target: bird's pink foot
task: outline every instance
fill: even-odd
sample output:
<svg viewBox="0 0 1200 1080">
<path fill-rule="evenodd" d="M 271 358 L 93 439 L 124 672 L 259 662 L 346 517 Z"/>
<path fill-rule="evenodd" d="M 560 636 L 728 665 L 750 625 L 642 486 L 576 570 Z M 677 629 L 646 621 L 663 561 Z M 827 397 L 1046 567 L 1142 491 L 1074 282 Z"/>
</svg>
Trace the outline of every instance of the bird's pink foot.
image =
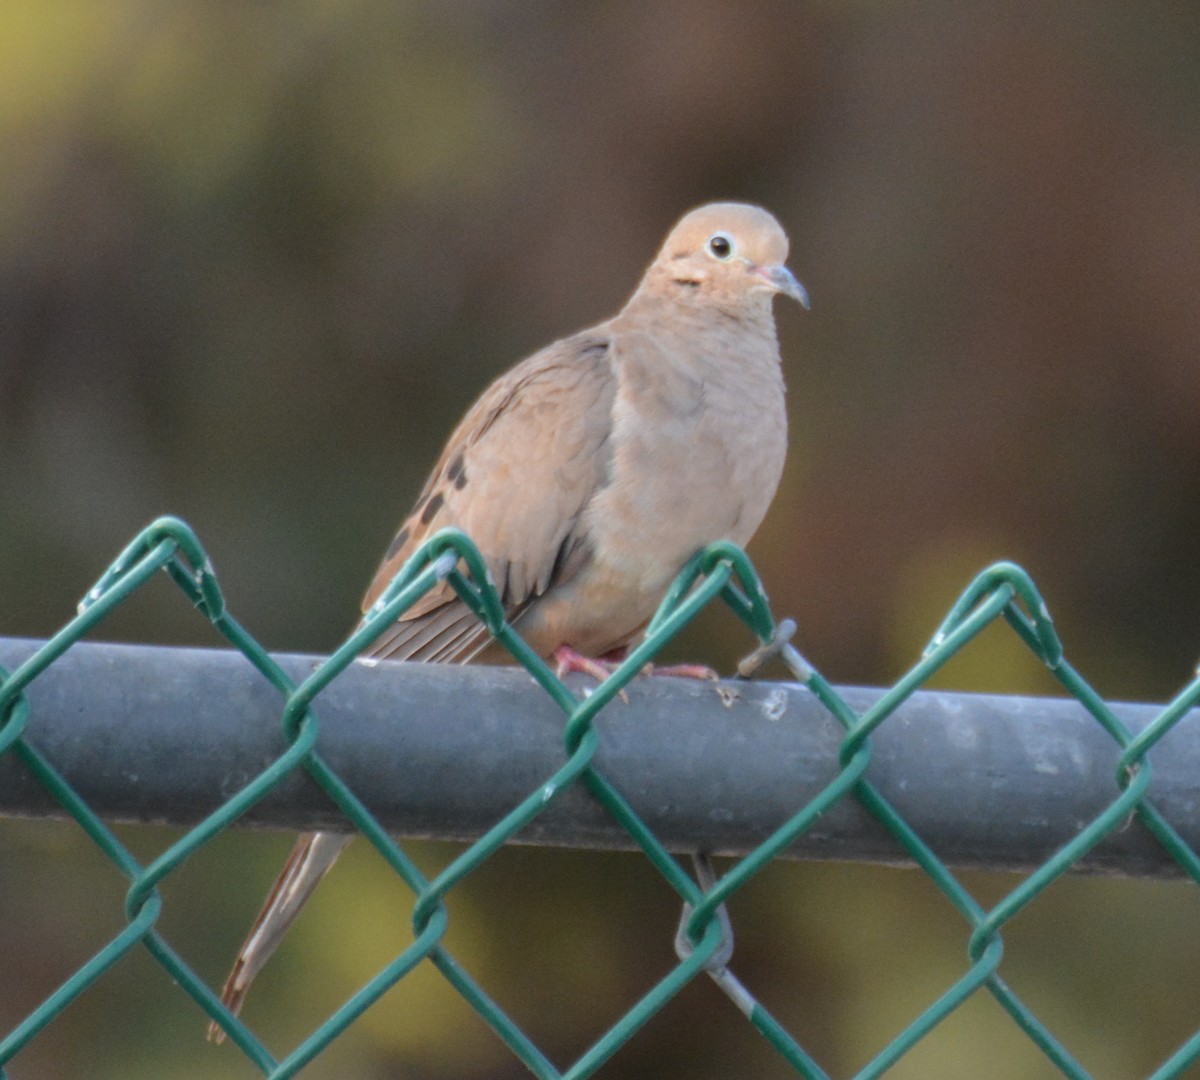
<svg viewBox="0 0 1200 1080">
<path fill-rule="evenodd" d="M 565 643 L 553 651 L 556 675 L 561 679 L 570 672 L 578 672 L 589 675 L 601 683 L 608 679 L 623 657 L 625 650 L 616 650 L 599 659 L 586 657 Z M 630 700 L 625 690 L 621 689 L 617 694 L 625 704 Z"/>
<path fill-rule="evenodd" d="M 586 674 L 601 682 L 608 678 L 616 666 L 616 662 L 586 657 L 568 645 L 564 644 L 555 649 L 553 654 L 556 674 L 560 679 L 569 673 L 576 672 Z"/>
<path fill-rule="evenodd" d="M 590 676 L 600 682 L 605 681 L 626 657 L 628 652 L 626 648 L 616 649 L 599 658 L 586 657 L 568 645 L 561 645 L 553 652 L 556 674 L 560 679 L 572 672 L 579 672 Z M 714 669 L 706 665 L 689 663 L 673 665 L 658 666 L 648 663 L 638 673 L 643 676 L 662 676 L 688 678 L 710 681 L 718 681 L 720 676 Z M 626 693 L 621 691 L 622 700 L 628 700 Z"/>
<path fill-rule="evenodd" d="M 716 670 L 706 665 L 687 663 L 683 664 L 671 665 L 657 667 L 648 663 L 642 670 L 642 675 L 676 677 L 697 679 L 711 681 L 718 681 L 720 677 Z"/>
</svg>

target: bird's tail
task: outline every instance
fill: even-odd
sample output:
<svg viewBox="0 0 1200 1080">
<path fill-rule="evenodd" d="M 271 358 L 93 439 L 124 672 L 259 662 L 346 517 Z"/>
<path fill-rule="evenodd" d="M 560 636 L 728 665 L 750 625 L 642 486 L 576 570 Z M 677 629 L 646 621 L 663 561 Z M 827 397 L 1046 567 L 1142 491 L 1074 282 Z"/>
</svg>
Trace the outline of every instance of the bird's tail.
<svg viewBox="0 0 1200 1080">
<path fill-rule="evenodd" d="M 301 834 L 270 891 L 242 946 L 221 994 L 221 1002 L 236 1015 L 240 1012 L 251 983 L 270 957 L 316 886 L 354 836 L 350 834 L 316 832 Z M 218 1043 L 223 1041 L 226 1032 L 213 1020 L 208 1029 L 208 1040 Z"/>
</svg>

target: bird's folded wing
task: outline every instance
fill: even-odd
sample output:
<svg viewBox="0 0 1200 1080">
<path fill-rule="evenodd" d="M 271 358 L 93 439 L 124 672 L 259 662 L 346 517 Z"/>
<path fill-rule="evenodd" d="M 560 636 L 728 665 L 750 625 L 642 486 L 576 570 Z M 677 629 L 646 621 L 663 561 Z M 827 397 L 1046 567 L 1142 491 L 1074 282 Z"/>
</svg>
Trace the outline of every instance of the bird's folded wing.
<svg viewBox="0 0 1200 1080">
<path fill-rule="evenodd" d="M 582 513 L 609 476 L 608 444 L 615 387 L 611 338 L 601 329 L 558 341 L 518 365 L 489 388 L 455 430 L 412 512 L 400 528 L 362 603 L 366 612 L 418 546 L 439 529 L 452 526 L 464 530 L 479 547 L 510 618 L 554 584 L 570 578 L 587 560 L 588 540 L 583 527 Z M 375 644 L 371 653 L 382 658 L 447 661 L 467 659 L 487 643 L 482 624 L 444 582 L 415 604 Z"/>
</svg>

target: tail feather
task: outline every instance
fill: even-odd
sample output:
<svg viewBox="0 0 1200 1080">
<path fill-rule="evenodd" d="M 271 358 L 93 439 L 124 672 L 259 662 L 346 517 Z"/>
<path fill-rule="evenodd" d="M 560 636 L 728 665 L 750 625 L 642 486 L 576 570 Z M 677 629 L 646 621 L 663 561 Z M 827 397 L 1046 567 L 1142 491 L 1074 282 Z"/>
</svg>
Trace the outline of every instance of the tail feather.
<svg viewBox="0 0 1200 1080">
<path fill-rule="evenodd" d="M 317 832 L 301 834 L 244 941 L 232 970 L 222 990 L 220 1001 L 236 1015 L 240 1012 L 251 983 L 272 954 L 319 882 L 353 837 L 347 834 Z M 223 1042 L 226 1033 L 214 1020 L 208 1028 L 208 1038 L 215 1043 Z"/>
<path fill-rule="evenodd" d="M 316 887 L 352 838 L 352 834 L 302 833 L 271 889 L 242 946 L 221 994 L 221 1002 L 237 1016 L 253 981 L 273 953 Z M 382 659 L 466 663 L 492 643 L 486 628 L 462 601 L 456 598 L 409 621 L 397 621 L 377 639 L 367 655 Z M 208 1038 L 217 1044 L 223 1041 L 226 1033 L 215 1020 L 208 1028 Z M 509 612 L 510 621 L 519 618 L 521 607 Z"/>
</svg>

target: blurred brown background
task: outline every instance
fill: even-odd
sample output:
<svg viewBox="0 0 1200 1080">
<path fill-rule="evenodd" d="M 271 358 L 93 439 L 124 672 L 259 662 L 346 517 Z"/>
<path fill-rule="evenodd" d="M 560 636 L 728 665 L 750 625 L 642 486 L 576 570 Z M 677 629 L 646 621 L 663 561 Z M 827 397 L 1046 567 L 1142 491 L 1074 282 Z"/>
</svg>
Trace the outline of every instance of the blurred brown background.
<svg viewBox="0 0 1200 1080">
<path fill-rule="evenodd" d="M 1200 9 L 1183 3 L 679 2 L 260 3 L 9 0 L 0 14 L 0 634 L 49 635 L 124 543 L 159 513 L 186 517 L 211 553 L 235 615 L 273 650 L 330 650 L 353 624 L 359 595 L 454 421 L 493 376 L 536 347 L 614 312 L 680 213 L 712 197 L 762 202 L 792 234 L 791 266 L 813 294 L 812 315 L 778 305 L 793 428 L 792 456 L 776 505 L 751 550 L 778 612 L 799 619 L 801 649 L 834 681 L 885 684 L 900 676 L 970 576 L 997 557 L 1020 561 L 1043 589 L 1074 663 L 1106 696 L 1164 700 L 1192 676 L 1200 632 Z M 836 1077 L 854 1071 L 966 969 L 966 929 L 917 874 L 850 867 L 777 865 L 734 903 L 738 972 Z M 451 897 L 451 947 L 560 1064 L 573 1060 L 672 963 L 673 895 L 638 858 L 511 850 Z M 1200 1024 L 1198 896 L 1180 884 L 1062 881 L 1006 932 L 1005 975 L 1097 1078 L 1145 1075 Z M 4 824 L 0 838 L 0 1031 L 11 1027 L 121 926 L 122 882 L 72 826 Z M 141 955 L 111 973 L 11 1066 L 12 1079 L 256 1076 L 235 1050 L 204 1045 L 201 1014 Z M 253 996 L 246 1016 L 281 1054 L 406 944 L 411 899 L 365 849 L 339 867 Z M 450 1078 L 524 1075 L 432 973 L 381 1002 L 305 1076 Z M 165 884 L 164 930 L 201 972 L 218 982 L 289 838 L 242 834 L 221 838 Z M 602 1076 L 790 1076 L 723 998 L 698 982 L 618 1055 Z M 1057 1076 L 990 1001 L 980 999 L 948 1021 L 891 1075 L 1019 1079 Z M 165 581 L 124 609 L 100 637 L 211 644 L 212 636 Z M 944 687 L 1045 692 L 1051 682 L 999 632 L 939 677 Z M 751 643 L 715 615 L 681 646 L 691 658 L 727 665 Z M 972 875 L 980 902 L 995 903 L 1016 881 Z M 170 840 L 164 831 L 122 833 L 148 859 Z M 415 848 L 433 870 L 449 850 Z"/>
</svg>

